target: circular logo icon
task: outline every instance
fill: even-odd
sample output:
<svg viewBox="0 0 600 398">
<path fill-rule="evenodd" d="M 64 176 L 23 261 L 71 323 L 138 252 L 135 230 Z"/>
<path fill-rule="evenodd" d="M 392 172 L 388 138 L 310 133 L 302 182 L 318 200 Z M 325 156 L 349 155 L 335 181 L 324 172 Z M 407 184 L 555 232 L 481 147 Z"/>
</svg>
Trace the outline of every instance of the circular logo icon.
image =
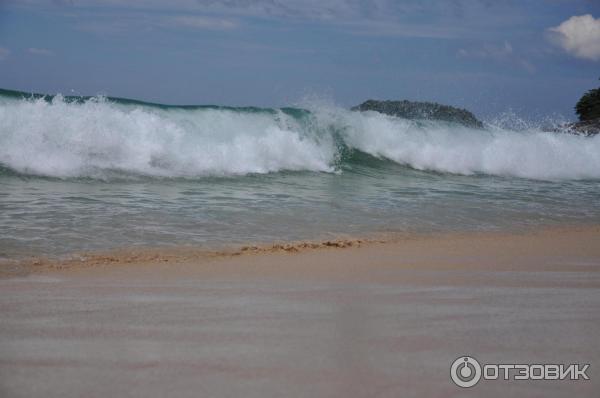
<svg viewBox="0 0 600 398">
<path fill-rule="evenodd" d="M 450 372 L 452 381 L 457 385 L 464 388 L 472 387 L 477 384 L 481 377 L 482 371 L 479 362 L 474 358 L 467 356 L 463 356 L 456 359 L 452 364 Z"/>
</svg>

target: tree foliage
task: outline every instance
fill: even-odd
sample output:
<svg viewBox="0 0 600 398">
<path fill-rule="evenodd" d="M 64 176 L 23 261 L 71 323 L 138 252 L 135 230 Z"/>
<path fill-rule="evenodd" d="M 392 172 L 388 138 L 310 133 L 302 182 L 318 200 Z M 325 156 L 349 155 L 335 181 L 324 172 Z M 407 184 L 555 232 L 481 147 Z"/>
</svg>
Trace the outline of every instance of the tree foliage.
<svg viewBox="0 0 600 398">
<path fill-rule="evenodd" d="M 577 103 L 575 109 L 578 116 L 581 121 L 591 120 L 600 118 L 600 88 L 596 88 L 598 89 L 593 89 L 584 94 L 581 98 Z"/>
</svg>

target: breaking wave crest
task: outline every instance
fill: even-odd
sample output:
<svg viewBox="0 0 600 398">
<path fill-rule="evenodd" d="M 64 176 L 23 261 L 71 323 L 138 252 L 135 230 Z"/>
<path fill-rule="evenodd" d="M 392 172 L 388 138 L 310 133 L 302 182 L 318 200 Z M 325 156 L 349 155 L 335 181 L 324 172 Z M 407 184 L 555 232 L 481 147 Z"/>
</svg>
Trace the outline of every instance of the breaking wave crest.
<svg viewBox="0 0 600 398">
<path fill-rule="evenodd" d="M 226 176 L 285 171 L 343 172 L 344 164 L 358 159 L 347 154 L 358 151 L 372 157 L 383 158 L 415 169 L 468 175 L 481 174 L 512 176 L 536 179 L 600 179 L 600 136 L 590 137 L 544 132 L 534 127 L 518 131 L 491 126 L 481 129 L 472 129 L 448 123 L 431 121 L 411 121 L 371 112 L 354 112 L 334 107 L 309 107 L 309 111 L 291 108 L 277 109 L 167 106 L 98 97 L 86 98 L 23 96 L 5 90 L 0 92 L 0 174 L 8 172 L 64 178 L 75 177 L 108 178 L 116 174 L 170 177 Z"/>
</svg>

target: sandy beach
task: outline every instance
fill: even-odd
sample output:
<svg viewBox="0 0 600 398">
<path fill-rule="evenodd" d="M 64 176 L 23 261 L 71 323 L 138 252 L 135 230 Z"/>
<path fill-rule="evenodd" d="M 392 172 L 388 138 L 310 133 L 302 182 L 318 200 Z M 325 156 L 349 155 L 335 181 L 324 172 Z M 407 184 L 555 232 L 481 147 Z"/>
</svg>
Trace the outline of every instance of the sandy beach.
<svg viewBox="0 0 600 398">
<path fill-rule="evenodd" d="M 85 261 L 62 263 L 36 261 L 27 265 L 5 264 L 0 285 L 0 396 L 5 397 L 94 397 L 117 396 L 140 397 L 375 397 L 500 396 L 596 397 L 600 388 L 600 226 L 580 226 L 511 233 L 481 233 L 408 236 L 383 243 L 354 241 L 350 244 L 311 246 L 306 244 L 233 250 L 226 254 L 188 253 L 184 255 L 136 254 L 88 257 Z M 589 363 L 589 381 L 482 381 L 471 389 L 458 388 L 450 379 L 450 364 L 461 355 L 471 355 L 483 363 Z"/>
</svg>

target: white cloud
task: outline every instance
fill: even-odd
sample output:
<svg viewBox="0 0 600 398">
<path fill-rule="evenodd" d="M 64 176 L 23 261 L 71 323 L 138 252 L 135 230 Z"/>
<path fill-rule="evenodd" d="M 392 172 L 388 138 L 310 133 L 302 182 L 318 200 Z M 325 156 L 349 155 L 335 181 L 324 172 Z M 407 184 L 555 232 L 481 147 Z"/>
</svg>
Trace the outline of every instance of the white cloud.
<svg viewBox="0 0 600 398">
<path fill-rule="evenodd" d="M 48 12 L 68 12 L 79 17 L 78 28 L 98 33 L 120 33 L 136 29 L 142 26 L 196 29 L 229 30 L 247 25 L 245 18 L 253 18 L 285 21 L 290 23 L 303 22 L 317 23 L 355 35 L 398 37 L 447 38 L 471 37 L 475 29 L 481 34 L 489 34 L 500 28 L 505 28 L 508 22 L 514 23 L 520 15 L 515 7 L 510 7 L 501 1 L 483 0 L 318 0 L 139 0 L 132 1 L 113 0 L 0 0 L 44 10 Z M 108 12 L 111 17 L 104 19 L 99 15 Z M 185 16 L 178 21 L 168 16 Z M 158 21 L 157 14 L 170 21 Z M 53 3 L 54 7 L 41 7 L 48 3 Z M 480 23 L 485 20 L 484 30 Z"/>
<path fill-rule="evenodd" d="M 568 53 L 579 58 L 594 60 L 600 60 L 600 18 L 596 19 L 590 14 L 579 16 L 573 16 L 559 25 L 549 29 L 553 41 L 564 49 Z"/>
<path fill-rule="evenodd" d="M 237 28 L 237 23 L 229 19 L 199 16 L 178 16 L 164 19 L 165 20 L 158 22 L 164 26 L 181 27 L 196 29 L 221 30 L 227 30 Z"/>
<path fill-rule="evenodd" d="M 465 57 L 486 58 L 490 58 L 498 60 L 505 59 L 509 58 L 513 53 L 513 47 L 509 42 L 506 41 L 501 45 L 485 44 L 482 48 L 472 49 L 460 49 L 457 53 L 458 56 Z"/>
<path fill-rule="evenodd" d="M 53 56 L 54 54 L 55 53 L 50 50 L 42 48 L 29 48 L 28 47 L 27 52 L 34 55 L 45 56 Z"/>
<path fill-rule="evenodd" d="M 534 65 L 520 54 L 514 50 L 510 42 L 506 41 L 498 45 L 486 44 L 482 47 L 470 49 L 460 48 L 455 55 L 462 58 L 472 58 L 483 59 L 514 66 L 525 70 L 530 73 L 535 73 L 536 69 Z"/>
<path fill-rule="evenodd" d="M 0 47 L 0 61 L 1 61 L 5 59 L 9 56 L 10 52 L 10 50 L 6 48 L 2 47 Z"/>
<path fill-rule="evenodd" d="M 143 14 L 129 14 L 116 17 L 109 14 L 103 14 L 97 13 L 92 16 L 81 16 L 80 21 L 76 25 L 77 29 L 101 35 L 109 35 L 120 34 L 132 30 L 139 31 L 155 29 L 177 29 L 200 30 L 208 30 L 223 31 L 237 29 L 240 24 L 234 19 L 208 16 L 186 15 L 169 15 L 159 16 Z"/>
</svg>

